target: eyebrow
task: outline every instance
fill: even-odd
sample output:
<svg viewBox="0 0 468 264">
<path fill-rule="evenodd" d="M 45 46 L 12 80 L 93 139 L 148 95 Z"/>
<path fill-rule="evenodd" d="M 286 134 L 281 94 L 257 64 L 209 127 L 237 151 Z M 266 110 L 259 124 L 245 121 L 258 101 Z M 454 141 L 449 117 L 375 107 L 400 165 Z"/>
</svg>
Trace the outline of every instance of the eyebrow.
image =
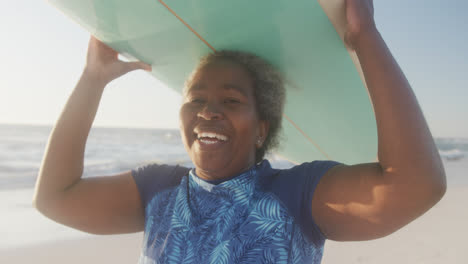
<svg viewBox="0 0 468 264">
<path fill-rule="evenodd" d="M 248 95 L 247 91 L 240 86 L 230 83 L 226 83 L 222 85 L 225 90 L 233 90 L 237 91 L 243 95 L 243 96 L 248 97 Z M 204 86 L 199 84 L 196 84 L 192 86 L 187 90 L 191 91 L 199 91 L 204 89 L 205 88 Z"/>
<path fill-rule="evenodd" d="M 231 90 L 235 90 L 242 94 L 243 96 L 248 97 L 248 94 L 246 90 L 239 86 L 234 84 L 231 84 L 227 83 L 229 84 L 224 84 L 223 87 L 224 89 Z"/>
</svg>

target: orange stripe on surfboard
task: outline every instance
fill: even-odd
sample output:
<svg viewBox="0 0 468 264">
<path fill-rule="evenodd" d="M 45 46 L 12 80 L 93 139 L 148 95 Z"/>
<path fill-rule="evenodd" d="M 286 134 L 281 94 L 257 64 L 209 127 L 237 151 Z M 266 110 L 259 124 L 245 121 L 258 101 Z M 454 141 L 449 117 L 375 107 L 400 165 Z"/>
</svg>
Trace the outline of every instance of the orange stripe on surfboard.
<svg viewBox="0 0 468 264">
<path fill-rule="evenodd" d="M 166 7 L 166 9 L 167 9 L 190 30 L 203 42 L 213 51 L 215 52 L 216 50 L 200 35 L 187 23 L 170 8 L 164 1 L 160 0 L 158 0 L 162 5 Z"/>
<path fill-rule="evenodd" d="M 283 117 L 295 127 L 303 136 L 319 150 L 327 159 L 331 160 L 331 158 L 321 147 L 306 134 L 296 123 L 285 114 L 283 114 Z"/>
<path fill-rule="evenodd" d="M 157 0 L 170 12 L 181 22 L 193 33 L 207 46 L 214 52 L 216 52 L 216 49 L 211 45 L 195 30 L 186 22 L 173 10 L 162 0 Z M 295 127 L 303 136 L 319 150 L 319 152 L 323 154 L 327 159 L 331 159 L 329 155 L 315 142 L 290 118 L 285 114 L 283 114 L 283 117 Z"/>
</svg>

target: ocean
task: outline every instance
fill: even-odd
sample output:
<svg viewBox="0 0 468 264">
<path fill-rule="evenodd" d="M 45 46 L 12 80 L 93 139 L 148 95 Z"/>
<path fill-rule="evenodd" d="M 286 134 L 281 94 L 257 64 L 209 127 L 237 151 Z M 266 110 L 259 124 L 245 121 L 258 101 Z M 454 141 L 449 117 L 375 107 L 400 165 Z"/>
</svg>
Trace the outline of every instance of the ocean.
<svg viewBox="0 0 468 264">
<path fill-rule="evenodd" d="M 8 125 L 0 125 L 0 250 L 15 248 L 37 243 L 88 236 L 88 234 L 65 227 L 50 220 L 38 213 L 32 206 L 33 189 L 49 135 L 51 131 L 52 126 Z M 170 129 L 99 128 L 93 128 L 90 133 L 85 152 L 85 160 L 84 177 L 89 177 L 95 175 L 111 175 L 131 169 L 152 162 L 193 166 L 182 144 L 178 130 Z M 449 153 L 445 162 L 450 164 L 450 168 L 461 170 L 467 169 L 468 139 L 444 138 L 437 138 L 436 142 L 442 154 Z M 286 168 L 294 165 L 273 155 L 268 157 L 273 167 Z M 449 179 L 449 184 L 468 184 L 468 179 L 464 177 L 460 179 Z"/>
<path fill-rule="evenodd" d="M 109 175 L 124 171 L 151 161 L 165 163 L 191 165 L 190 160 L 183 147 L 178 130 L 156 129 L 97 128 L 93 128 L 90 133 L 86 147 L 84 177 L 95 175 Z M 50 132 L 53 127 L 45 126 L 0 125 L 0 190 L 9 190 L 17 188 L 32 188 L 34 184 Z"/>
</svg>

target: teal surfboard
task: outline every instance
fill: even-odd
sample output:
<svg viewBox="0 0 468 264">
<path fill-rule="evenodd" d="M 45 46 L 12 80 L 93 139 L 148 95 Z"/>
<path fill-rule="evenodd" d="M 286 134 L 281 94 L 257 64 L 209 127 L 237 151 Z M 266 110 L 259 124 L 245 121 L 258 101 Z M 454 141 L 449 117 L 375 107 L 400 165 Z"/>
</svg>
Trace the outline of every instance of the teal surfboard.
<svg viewBox="0 0 468 264">
<path fill-rule="evenodd" d="M 344 0 L 315 1 L 311 0 L 284 1 L 280 0 L 262 1 L 242 0 L 230 1 L 208 0 L 68 0 L 50 0 L 49 2 L 78 23 L 99 39 L 129 58 L 140 60 L 153 65 L 153 75 L 173 89 L 181 92 L 185 80 L 202 56 L 214 50 L 231 49 L 249 51 L 266 58 L 285 74 L 287 81 L 287 100 L 283 121 L 283 138 L 278 154 L 289 160 L 297 163 L 319 159 L 332 159 L 350 164 L 375 161 L 377 152 L 377 136 L 375 118 L 356 56 L 345 47 L 342 40 L 344 29 Z"/>
</svg>

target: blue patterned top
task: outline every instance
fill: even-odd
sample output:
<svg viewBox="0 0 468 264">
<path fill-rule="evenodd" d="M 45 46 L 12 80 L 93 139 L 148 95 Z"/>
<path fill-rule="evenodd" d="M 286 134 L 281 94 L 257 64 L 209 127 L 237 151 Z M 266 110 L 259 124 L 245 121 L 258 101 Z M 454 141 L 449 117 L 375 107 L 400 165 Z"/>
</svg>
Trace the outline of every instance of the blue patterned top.
<svg viewBox="0 0 468 264">
<path fill-rule="evenodd" d="M 313 221 L 311 211 L 311 203 L 313 192 L 322 175 L 331 167 L 338 163 L 329 161 L 317 161 L 300 165 L 287 170 L 272 169 L 268 161 L 262 163 L 235 177 L 218 184 L 214 184 L 198 178 L 193 170 L 177 166 L 158 165 L 154 164 L 134 170 L 133 175 L 139 189 L 145 209 L 145 231 L 143 248 L 139 263 L 296 263 L 320 263 L 322 257 L 325 238 Z"/>
</svg>

